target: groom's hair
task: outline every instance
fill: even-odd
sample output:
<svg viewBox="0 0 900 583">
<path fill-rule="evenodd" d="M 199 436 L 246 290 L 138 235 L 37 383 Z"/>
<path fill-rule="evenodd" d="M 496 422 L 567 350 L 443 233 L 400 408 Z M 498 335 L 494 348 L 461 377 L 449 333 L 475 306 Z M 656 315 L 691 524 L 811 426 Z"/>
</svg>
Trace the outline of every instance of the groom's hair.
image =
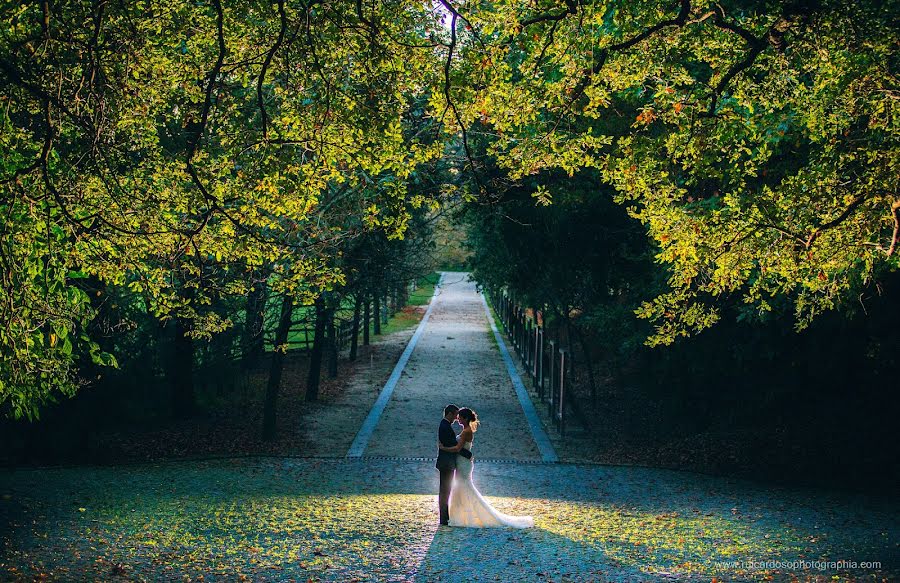
<svg viewBox="0 0 900 583">
<path fill-rule="evenodd" d="M 444 409 L 444 415 L 445 417 L 451 414 L 455 414 L 459 411 L 459 407 L 453 404 L 448 404 Z"/>
</svg>

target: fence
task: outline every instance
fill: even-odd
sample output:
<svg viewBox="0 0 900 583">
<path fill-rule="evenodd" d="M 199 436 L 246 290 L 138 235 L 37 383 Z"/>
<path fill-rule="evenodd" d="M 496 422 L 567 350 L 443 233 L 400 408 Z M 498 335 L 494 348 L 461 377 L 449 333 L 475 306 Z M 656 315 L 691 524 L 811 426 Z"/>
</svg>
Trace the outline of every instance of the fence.
<svg viewBox="0 0 900 583">
<path fill-rule="evenodd" d="M 370 325 L 374 323 L 375 318 L 379 318 L 380 324 L 387 324 L 391 316 L 402 309 L 406 304 L 409 294 L 416 289 L 416 281 L 398 286 L 394 289 L 379 294 L 378 308 L 379 314 L 372 314 Z M 334 328 L 325 331 L 327 335 L 335 341 L 334 347 L 338 353 L 350 347 L 353 334 L 353 309 L 344 308 L 336 312 L 331 324 Z M 287 343 L 289 350 L 294 351 L 308 352 L 312 349 L 314 340 L 314 311 L 310 309 L 299 326 L 293 326 Z M 362 332 L 362 320 L 358 331 Z"/>
<path fill-rule="evenodd" d="M 488 295 L 495 312 L 505 328 L 514 350 L 530 377 L 542 404 L 546 404 L 551 420 L 560 434 L 565 435 L 567 428 L 568 415 L 574 404 L 573 395 L 571 389 L 574 363 L 573 352 L 568 347 L 562 346 L 558 339 L 548 337 L 542 314 L 536 310 L 528 310 L 517 304 L 503 290 L 496 290 Z"/>
</svg>

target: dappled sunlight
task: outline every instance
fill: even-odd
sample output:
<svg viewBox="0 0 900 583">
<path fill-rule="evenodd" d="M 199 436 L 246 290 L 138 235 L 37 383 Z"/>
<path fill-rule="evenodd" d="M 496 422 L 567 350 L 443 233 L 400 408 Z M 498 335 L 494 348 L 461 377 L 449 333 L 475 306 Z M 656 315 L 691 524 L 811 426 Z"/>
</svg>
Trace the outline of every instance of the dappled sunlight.
<svg viewBox="0 0 900 583">
<path fill-rule="evenodd" d="M 273 576 L 310 576 L 316 573 L 342 579 L 398 571 L 414 574 L 433 536 L 433 496 L 394 494 L 311 496 L 214 496 L 202 495 L 156 499 L 149 497 L 139 503 L 129 497 L 106 497 L 93 499 L 88 507 L 73 508 L 36 527 L 29 533 L 31 552 L 20 554 L 20 564 L 38 563 L 22 560 L 30 557 L 54 558 L 56 571 L 76 573 L 87 566 L 77 560 L 80 548 L 92 548 L 99 574 L 105 565 L 122 564 L 146 572 L 236 576 L 246 573 L 269 573 Z"/>
<path fill-rule="evenodd" d="M 627 506 L 600 504 L 555 502 L 537 505 L 534 511 L 541 513 L 540 526 L 555 534 L 579 543 L 600 548 L 612 560 L 648 573 L 664 573 L 721 575 L 725 570 L 716 563 L 728 561 L 796 558 L 810 549 L 802 531 L 781 527 L 766 527 L 736 513 L 706 512 L 654 512 Z M 728 569 L 729 574 L 742 576 L 750 573 Z"/>
<path fill-rule="evenodd" d="M 546 580 L 604 579 L 618 581 L 688 576 L 755 580 L 771 574 L 761 569 L 722 566 L 718 562 L 776 560 L 887 560 L 896 555 L 897 528 L 896 507 L 890 504 L 861 505 L 809 492 L 763 490 L 747 483 L 648 469 L 488 463 L 479 466 L 476 482 L 493 506 L 506 514 L 534 516 L 537 527 L 526 530 L 437 528 L 437 477 L 431 462 L 408 460 L 253 460 L 243 459 L 120 468 L 86 468 L 14 471 L 0 477 L 0 523 L 11 526 L 1 542 L 0 571 L 28 578 L 52 572 L 56 578 L 83 577 L 105 579 L 111 572 L 140 574 L 151 579 L 202 575 L 230 579 L 273 579 L 457 581 L 460 577 L 505 580 L 508 573 L 542 573 Z M 860 572 L 833 570 L 828 575 L 853 576 Z"/>
<path fill-rule="evenodd" d="M 638 571 L 608 560 L 601 548 L 572 540 L 538 526 L 530 529 L 491 528 L 483 529 L 447 527 L 438 530 L 425 558 L 416 581 L 426 582 L 437 581 L 494 580 L 506 581 L 510 572 L 521 573 L 525 581 L 540 578 L 551 581 L 583 581 L 616 575 L 617 579 L 638 576 Z"/>
</svg>

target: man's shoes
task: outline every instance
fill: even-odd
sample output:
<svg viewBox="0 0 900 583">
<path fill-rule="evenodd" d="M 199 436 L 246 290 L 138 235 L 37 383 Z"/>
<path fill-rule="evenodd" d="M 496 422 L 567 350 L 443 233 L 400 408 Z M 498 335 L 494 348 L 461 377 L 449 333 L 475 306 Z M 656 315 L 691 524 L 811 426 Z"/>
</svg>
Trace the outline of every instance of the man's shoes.
<svg viewBox="0 0 900 583">
<path fill-rule="evenodd" d="M 449 526 L 448 522 L 440 522 L 439 525 L 442 526 Z"/>
</svg>

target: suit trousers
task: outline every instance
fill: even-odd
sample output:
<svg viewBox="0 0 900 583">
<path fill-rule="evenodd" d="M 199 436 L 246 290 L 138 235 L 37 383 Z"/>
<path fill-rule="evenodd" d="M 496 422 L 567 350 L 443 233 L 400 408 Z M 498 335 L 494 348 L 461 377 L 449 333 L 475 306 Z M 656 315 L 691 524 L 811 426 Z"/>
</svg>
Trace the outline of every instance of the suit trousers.
<svg viewBox="0 0 900 583">
<path fill-rule="evenodd" d="M 440 476 L 439 506 L 440 520 L 440 524 L 447 524 L 449 520 L 449 501 L 455 469 L 452 468 L 439 470 Z"/>
</svg>

